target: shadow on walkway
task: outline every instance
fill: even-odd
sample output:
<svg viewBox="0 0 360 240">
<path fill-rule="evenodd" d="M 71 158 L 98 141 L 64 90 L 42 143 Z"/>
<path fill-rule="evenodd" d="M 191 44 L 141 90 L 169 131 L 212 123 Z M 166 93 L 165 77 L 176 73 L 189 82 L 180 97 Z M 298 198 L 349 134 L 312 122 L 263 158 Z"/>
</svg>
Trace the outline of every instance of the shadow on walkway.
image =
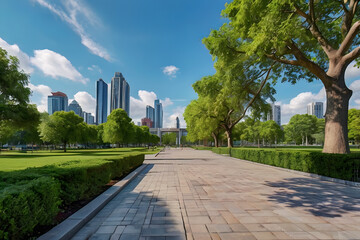
<svg viewBox="0 0 360 240">
<path fill-rule="evenodd" d="M 281 181 L 275 182 L 266 181 L 266 185 L 277 189 L 273 195 L 268 195 L 269 200 L 275 202 L 284 204 L 288 207 L 296 208 L 300 207 L 316 216 L 327 217 L 341 217 L 342 214 L 360 212 L 360 191 L 354 191 L 354 189 L 344 185 L 321 182 L 317 180 L 302 178 L 287 178 Z"/>
</svg>

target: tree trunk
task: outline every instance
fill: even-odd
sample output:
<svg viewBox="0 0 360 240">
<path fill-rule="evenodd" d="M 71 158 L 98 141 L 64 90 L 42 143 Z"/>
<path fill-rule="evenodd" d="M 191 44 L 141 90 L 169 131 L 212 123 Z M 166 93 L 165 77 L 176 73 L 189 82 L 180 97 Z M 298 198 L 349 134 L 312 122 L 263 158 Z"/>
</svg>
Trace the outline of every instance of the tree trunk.
<svg viewBox="0 0 360 240">
<path fill-rule="evenodd" d="M 227 129 L 225 132 L 227 137 L 228 147 L 228 148 L 232 148 L 233 146 L 233 140 L 232 133 L 232 129 Z"/>
<path fill-rule="evenodd" d="M 262 138 L 262 142 L 263 148 L 265 146 L 265 142 L 264 138 Z"/>
<path fill-rule="evenodd" d="M 258 148 L 260 148 L 260 139 L 259 137 L 257 141 L 258 145 Z"/>
<path fill-rule="evenodd" d="M 305 145 L 308 146 L 308 135 L 306 133 L 305 137 L 306 141 L 305 139 Z"/>
<path fill-rule="evenodd" d="M 66 142 L 64 142 L 64 152 L 66 152 Z"/>
<path fill-rule="evenodd" d="M 214 140 L 214 144 L 217 149 L 218 146 L 218 135 L 217 135 L 214 133 L 212 133 L 212 136 Z"/>
<path fill-rule="evenodd" d="M 327 102 L 325 118 L 325 138 L 323 150 L 324 153 L 339 153 L 341 154 L 350 153 L 348 138 L 348 111 L 349 101 L 352 94 L 352 91 L 347 88 L 344 83 L 342 84 L 333 84 L 330 86 L 326 87 L 326 92 Z"/>
</svg>

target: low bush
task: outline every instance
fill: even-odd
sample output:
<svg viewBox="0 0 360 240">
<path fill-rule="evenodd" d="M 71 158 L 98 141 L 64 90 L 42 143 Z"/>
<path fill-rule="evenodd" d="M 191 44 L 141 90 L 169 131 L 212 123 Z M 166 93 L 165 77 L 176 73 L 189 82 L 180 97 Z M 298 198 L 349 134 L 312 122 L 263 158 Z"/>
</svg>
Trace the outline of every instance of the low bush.
<svg viewBox="0 0 360 240">
<path fill-rule="evenodd" d="M 61 208 L 65 208 L 73 202 L 90 198 L 100 193 L 102 187 L 112 179 L 121 177 L 142 164 L 144 160 L 144 154 L 134 154 L 126 156 L 121 156 L 117 159 L 113 158 L 109 159 L 95 159 L 87 161 L 72 161 L 61 164 L 53 165 L 10 172 L 1 172 L 0 177 L 0 239 L 23 239 L 28 237 L 33 231 L 35 227 L 53 224 L 55 215 L 56 216 Z"/>
<path fill-rule="evenodd" d="M 360 182 L 360 153 L 353 153 L 344 155 L 342 154 L 328 154 L 315 151 L 293 150 L 262 149 L 246 148 L 211 148 L 212 151 L 219 154 L 229 154 L 233 157 L 269 165 L 305 172 L 346 180 Z"/>
</svg>

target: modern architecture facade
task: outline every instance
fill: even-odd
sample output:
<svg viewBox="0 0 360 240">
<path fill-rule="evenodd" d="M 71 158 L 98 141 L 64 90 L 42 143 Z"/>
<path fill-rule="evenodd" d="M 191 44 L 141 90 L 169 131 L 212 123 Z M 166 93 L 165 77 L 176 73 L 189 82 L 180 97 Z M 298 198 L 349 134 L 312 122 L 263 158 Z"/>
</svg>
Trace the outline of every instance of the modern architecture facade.
<svg viewBox="0 0 360 240">
<path fill-rule="evenodd" d="M 324 102 L 312 102 L 307 105 L 307 114 L 309 115 L 313 115 L 320 119 L 323 118 L 324 118 L 323 103 Z"/>
<path fill-rule="evenodd" d="M 108 84 L 107 84 L 100 78 L 96 83 L 96 124 L 101 124 L 106 122 L 107 120 L 107 114 L 108 90 Z"/>
<path fill-rule="evenodd" d="M 52 92 L 52 95 L 48 96 L 48 112 L 51 116 L 54 112 L 59 111 L 68 111 L 68 98 L 66 94 L 58 91 L 59 92 Z"/>
<path fill-rule="evenodd" d="M 156 128 L 162 128 L 163 126 L 163 113 L 162 104 L 159 99 L 155 100 L 154 103 L 155 115 L 153 127 Z"/>
<path fill-rule="evenodd" d="M 83 112 L 84 123 L 85 121 L 86 123 L 91 125 L 95 124 L 95 120 L 94 116 L 90 113 L 86 112 Z"/>
<path fill-rule="evenodd" d="M 123 76 L 121 72 L 116 72 L 114 76 L 111 81 L 111 97 L 110 108 L 110 112 L 114 110 L 115 109 L 121 108 L 125 110 L 129 116 L 130 112 L 130 87 L 129 85 Z"/>
<path fill-rule="evenodd" d="M 152 120 L 148 118 L 145 118 L 141 119 L 141 125 L 144 126 L 148 126 L 150 128 L 154 127 L 153 126 L 153 121 L 150 121 Z"/>
<path fill-rule="evenodd" d="M 69 104 L 68 111 L 74 111 L 76 115 L 79 115 L 77 116 L 83 117 L 83 112 L 81 107 L 76 100 L 74 100 Z"/>
<path fill-rule="evenodd" d="M 149 105 L 147 105 L 146 108 L 146 118 L 150 119 L 153 123 L 155 119 L 155 109 Z"/>
<path fill-rule="evenodd" d="M 281 125 L 281 109 L 280 105 L 270 104 L 271 108 L 271 110 L 269 114 L 268 112 L 267 119 L 268 120 L 274 120 L 280 127 Z"/>
<path fill-rule="evenodd" d="M 178 117 L 176 117 L 176 128 L 179 129 L 180 127 L 180 122 Z"/>
</svg>

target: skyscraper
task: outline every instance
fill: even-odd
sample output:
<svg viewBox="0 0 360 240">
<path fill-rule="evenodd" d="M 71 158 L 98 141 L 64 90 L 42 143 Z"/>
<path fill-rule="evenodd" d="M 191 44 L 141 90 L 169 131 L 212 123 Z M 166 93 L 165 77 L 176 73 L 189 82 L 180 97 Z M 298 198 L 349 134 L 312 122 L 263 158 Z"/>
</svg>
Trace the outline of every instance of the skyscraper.
<svg viewBox="0 0 360 240">
<path fill-rule="evenodd" d="M 115 109 L 120 108 L 124 109 L 127 113 L 129 116 L 130 112 L 130 87 L 123 76 L 120 72 L 116 72 L 111 82 L 111 96 L 110 111 L 112 111 Z"/>
<path fill-rule="evenodd" d="M 48 112 L 51 116 L 54 112 L 59 111 L 68 111 L 68 98 L 66 94 L 58 91 L 59 92 L 52 92 L 52 95 L 48 96 Z"/>
<path fill-rule="evenodd" d="M 161 104 L 159 99 L 155 100 L 154 103 L 155 114 L 154 123 L 154 128 L 162 128 L 163 126 L 163 113 L 162 104 Z"/>
<path fill-rule="evenodd" d="M 154 124 L 155 114 L 155 109 L 149 105 L 147 105 L 146 108 L 146 118 L 150 119 Z"/>
<path fill-rule="evenodd" d="M 79 117 L 83 117 L 82 109 L 81 107 L 76 100 L 73 100 L 69 105 L 68 110 L 70 111 L 74 111 L 76 115 L 81 116 Z"/>
<path fill-rule="evenodd" d="M 88 124 L 95 124 L 94 117 L 91 113 L 83 112 L 84 123 L 85 122 Z"/>
<path fill-rule="evenodd" d="M 176 117 L 176 128 L 179 129 L 180 127 L 180 122 L 178 117 Z"/>
<path fill-rule="evenodd" d="M 100 78 L 96 83 L 96 124 L 98 124 L 105 123 L 107 120 L 107 109 L 108 89 L 108 85 Z"/>
<path fill-rule="evenodd" d="M 280 105 L 270 104 L 271 106 L 271 111 L 267 116 L 267 120 L 274 120 L 280 127 L 281 125 L 281 109 Z"/>
<path fill-rule="evenodd" d="M 310 115 L 314 115 L 318 118 L 320 118 L 318 119 L 324 118 L 323 109 L 323 103 L 321 102 L 312 102 L 307 105 L 307 114 Z"/>
</svg>

